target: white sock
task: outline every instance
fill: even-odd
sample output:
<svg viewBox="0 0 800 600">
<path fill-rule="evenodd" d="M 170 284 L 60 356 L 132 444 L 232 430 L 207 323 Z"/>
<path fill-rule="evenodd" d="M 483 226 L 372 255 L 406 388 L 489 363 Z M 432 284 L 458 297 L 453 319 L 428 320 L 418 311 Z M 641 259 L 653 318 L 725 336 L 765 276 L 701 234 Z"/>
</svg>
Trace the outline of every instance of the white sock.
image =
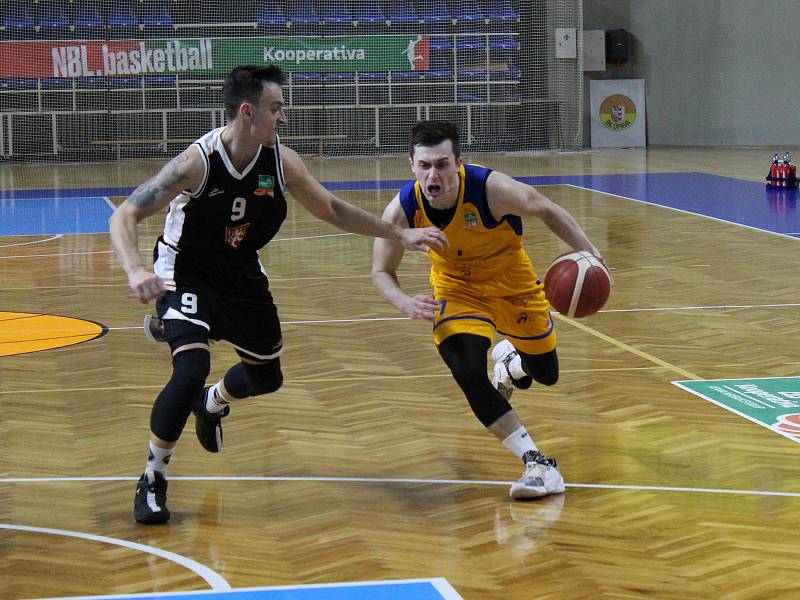
<svg viewBox="0 0 800 600">
<path fill-rule="evenodd" d="M 166 479 L 168 465 L 174 448 L 162 448 L 155 445 L 150 440 L 149 445 L 149 454 L 145 469 L 145 471 L 157 471 L 163 474 Z"/>
<path fill-rule="evenodd" d="M 206 408 L 209 413 L 214 414 L 221 412 L 229 402 L 222 396 L 220 389 L 220 382 L 211 387 L 206 394 Z"/>
<path fill-rule="evenodd" d="M 504 439 L 502 443 L 521 460 L 523 456 L 527 451 L 535 451 L 539 450 L 523 425 Z"/>
</svg>

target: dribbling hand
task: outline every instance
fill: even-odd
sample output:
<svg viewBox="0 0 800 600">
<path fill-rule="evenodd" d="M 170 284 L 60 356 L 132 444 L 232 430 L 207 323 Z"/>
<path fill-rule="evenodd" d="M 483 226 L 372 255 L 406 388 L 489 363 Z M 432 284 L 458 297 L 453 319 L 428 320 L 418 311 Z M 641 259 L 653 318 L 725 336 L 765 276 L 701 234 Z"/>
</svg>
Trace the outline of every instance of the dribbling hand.
<svg viewBox="0 0 800 600">
<path fill-rule="evenodd" d="M 410 298 L 403 308 L 403 312 L 411 318 L 433 321 L 440 308 L 440 302 L 431 296 L 423 294 L 419 294 Z"/>
<path fill-rule="evenodd" d="M 163 296 L 166 291 L 159 277 L 153 273 L 144 268 L 140 268 L 129 274 L 129 287 L 142 303 L 146 303 L 153 299 Z"/>
</svg>

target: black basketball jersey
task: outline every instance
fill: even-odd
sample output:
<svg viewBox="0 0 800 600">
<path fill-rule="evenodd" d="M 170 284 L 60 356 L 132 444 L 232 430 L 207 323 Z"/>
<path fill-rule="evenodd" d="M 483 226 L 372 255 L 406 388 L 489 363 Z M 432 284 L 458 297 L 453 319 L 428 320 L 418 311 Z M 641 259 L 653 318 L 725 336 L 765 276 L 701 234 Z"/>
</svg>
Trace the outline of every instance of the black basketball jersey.
<svg viewBox="0 0 800 600">
<path fill-rule="evenodd" d="M 203 183 L 195 193 L 183 192 L 171 201 L 162 237 L 157 245 L 155 271 L 169 288 L 174 284 L 176 267 L 179 272 L 185 268 L 207 272 L 215 276 L 227 274 L 226 270 L 249 264 L 260 265 L 257 252 L 276 235 L 287 214 L 287 206 L 283 191 L 283 177 L 279 142 L 272 148 L 261 146 L 252 161 L 239 173 L 228 156 L 221 140 L 222 127 L 211 131 L 194 143 L 201 151 L 207 169 Z"/>
</svg>

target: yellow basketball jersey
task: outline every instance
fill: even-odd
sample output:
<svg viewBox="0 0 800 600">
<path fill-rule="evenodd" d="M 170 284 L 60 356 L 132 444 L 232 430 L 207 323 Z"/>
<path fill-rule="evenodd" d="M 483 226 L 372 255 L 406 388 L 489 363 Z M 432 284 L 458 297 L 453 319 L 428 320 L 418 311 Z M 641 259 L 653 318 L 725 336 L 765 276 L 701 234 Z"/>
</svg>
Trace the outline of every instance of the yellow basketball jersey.
<svg viewBox="0 0 800 600">
<path fill-rule="evenodd" d="M 449 248 L 440 251 L 433 249 L 427 254 L 432 264 L 430 281 L 436 290 L 457 290 L 473 294 L 492 296 L 506 296 L 538 291 L 542 289 L 530 260 L 521 245 L 522 221 L 519 216 L 505 215 L 497 222 L 489 209 L 486 197 L 486 182 L 491 170 L 477 165 L 466 164 L 459 168 L 460 187 L 455 211 L 450 221 L 442 229 L 449 239 Z M 426 227 L 435 226 L 424 209 L 427 202 L 418 183 L 414 181 L 406 185 L 400 192 L 400 201 L 410 227 Z"/>
</svg>

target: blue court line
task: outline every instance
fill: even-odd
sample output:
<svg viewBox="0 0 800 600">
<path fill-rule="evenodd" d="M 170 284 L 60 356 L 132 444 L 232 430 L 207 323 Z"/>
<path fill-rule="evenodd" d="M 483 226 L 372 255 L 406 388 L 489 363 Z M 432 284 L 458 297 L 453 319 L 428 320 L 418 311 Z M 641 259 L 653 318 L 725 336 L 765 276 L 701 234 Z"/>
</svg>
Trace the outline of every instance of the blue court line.
<svg viewBox="0 0 800 600">
<path fill-rule="evenodd" d="M 777 191 L 766 190 L 762 183 L 696 172 L 678 173 L 611 174 L 605 175 L 518 177 L 520 181 L 534 185 L 568 184 L 721 220 L 777 234 L 800 237 L 800 218 L 797 211 L 797 205 L 800 194 L 795 190 Z M 111 210 L 106 206 L 99 208 L 99 214 L 92 214 L 100 205 L 95 202 L 100 197 L 129 195 L 134 188 L 80 188 L 60 190 L 16 190 L 0 192 L 0 235 L 24 235 L 54 233 L 91 233 L 108 231 L 106 222 Z M 358 190 L 399 190 L 408 180 L 324 182 L 324 186 L 333 191 Z M 69 199 L 88 201 L 85 211 L 67 212 L 65 216 L 51 215 L 51 207 L 44 200 L 52 203 Z M 39 205 L 28 207 L 30 211 L 24 219 L 25 225 L 15 226 L 17 208 L 33 200 L 39 201 Z"/>
<path fill-rule="evenodd" d="M 696 172 L 615 175 L 598 175 L 559 177 L 519 177 L 520 181 L 534 185 L 557 184 L 568 184 L 600 191 L 627 198 L 717 219 L 769 232 L 800 238 L 800 217 L 797 210 L 797 205 L 800 195 L 797 190 L 767 190 L 764 183 L 750 181 Z"/>
<path fill-rule="evenodd" d="M 143 594 L 52 598 L 47 600 L 137 600 L 171 598 L 177 598 L 181 600 L 372 600 L 462 600 L 460 596 L 443 577 L 434 579 L 376 582 L 365 582 L 298 586 L 299 585 L 235 589 L 220 591 L 159 592 Z"/>
<path fill-rule="evenodd" d="M 36 196 L 23 199 L 0 199 L 0 235 L 17 236 L 34 235 L 108 233 L 108 220 L 113 212 L 105 197 L 86 196 L 85 191 L 80 195 L 68 197 L 53 197 L 52 190 L 43 197 Z"/>
</svg>

